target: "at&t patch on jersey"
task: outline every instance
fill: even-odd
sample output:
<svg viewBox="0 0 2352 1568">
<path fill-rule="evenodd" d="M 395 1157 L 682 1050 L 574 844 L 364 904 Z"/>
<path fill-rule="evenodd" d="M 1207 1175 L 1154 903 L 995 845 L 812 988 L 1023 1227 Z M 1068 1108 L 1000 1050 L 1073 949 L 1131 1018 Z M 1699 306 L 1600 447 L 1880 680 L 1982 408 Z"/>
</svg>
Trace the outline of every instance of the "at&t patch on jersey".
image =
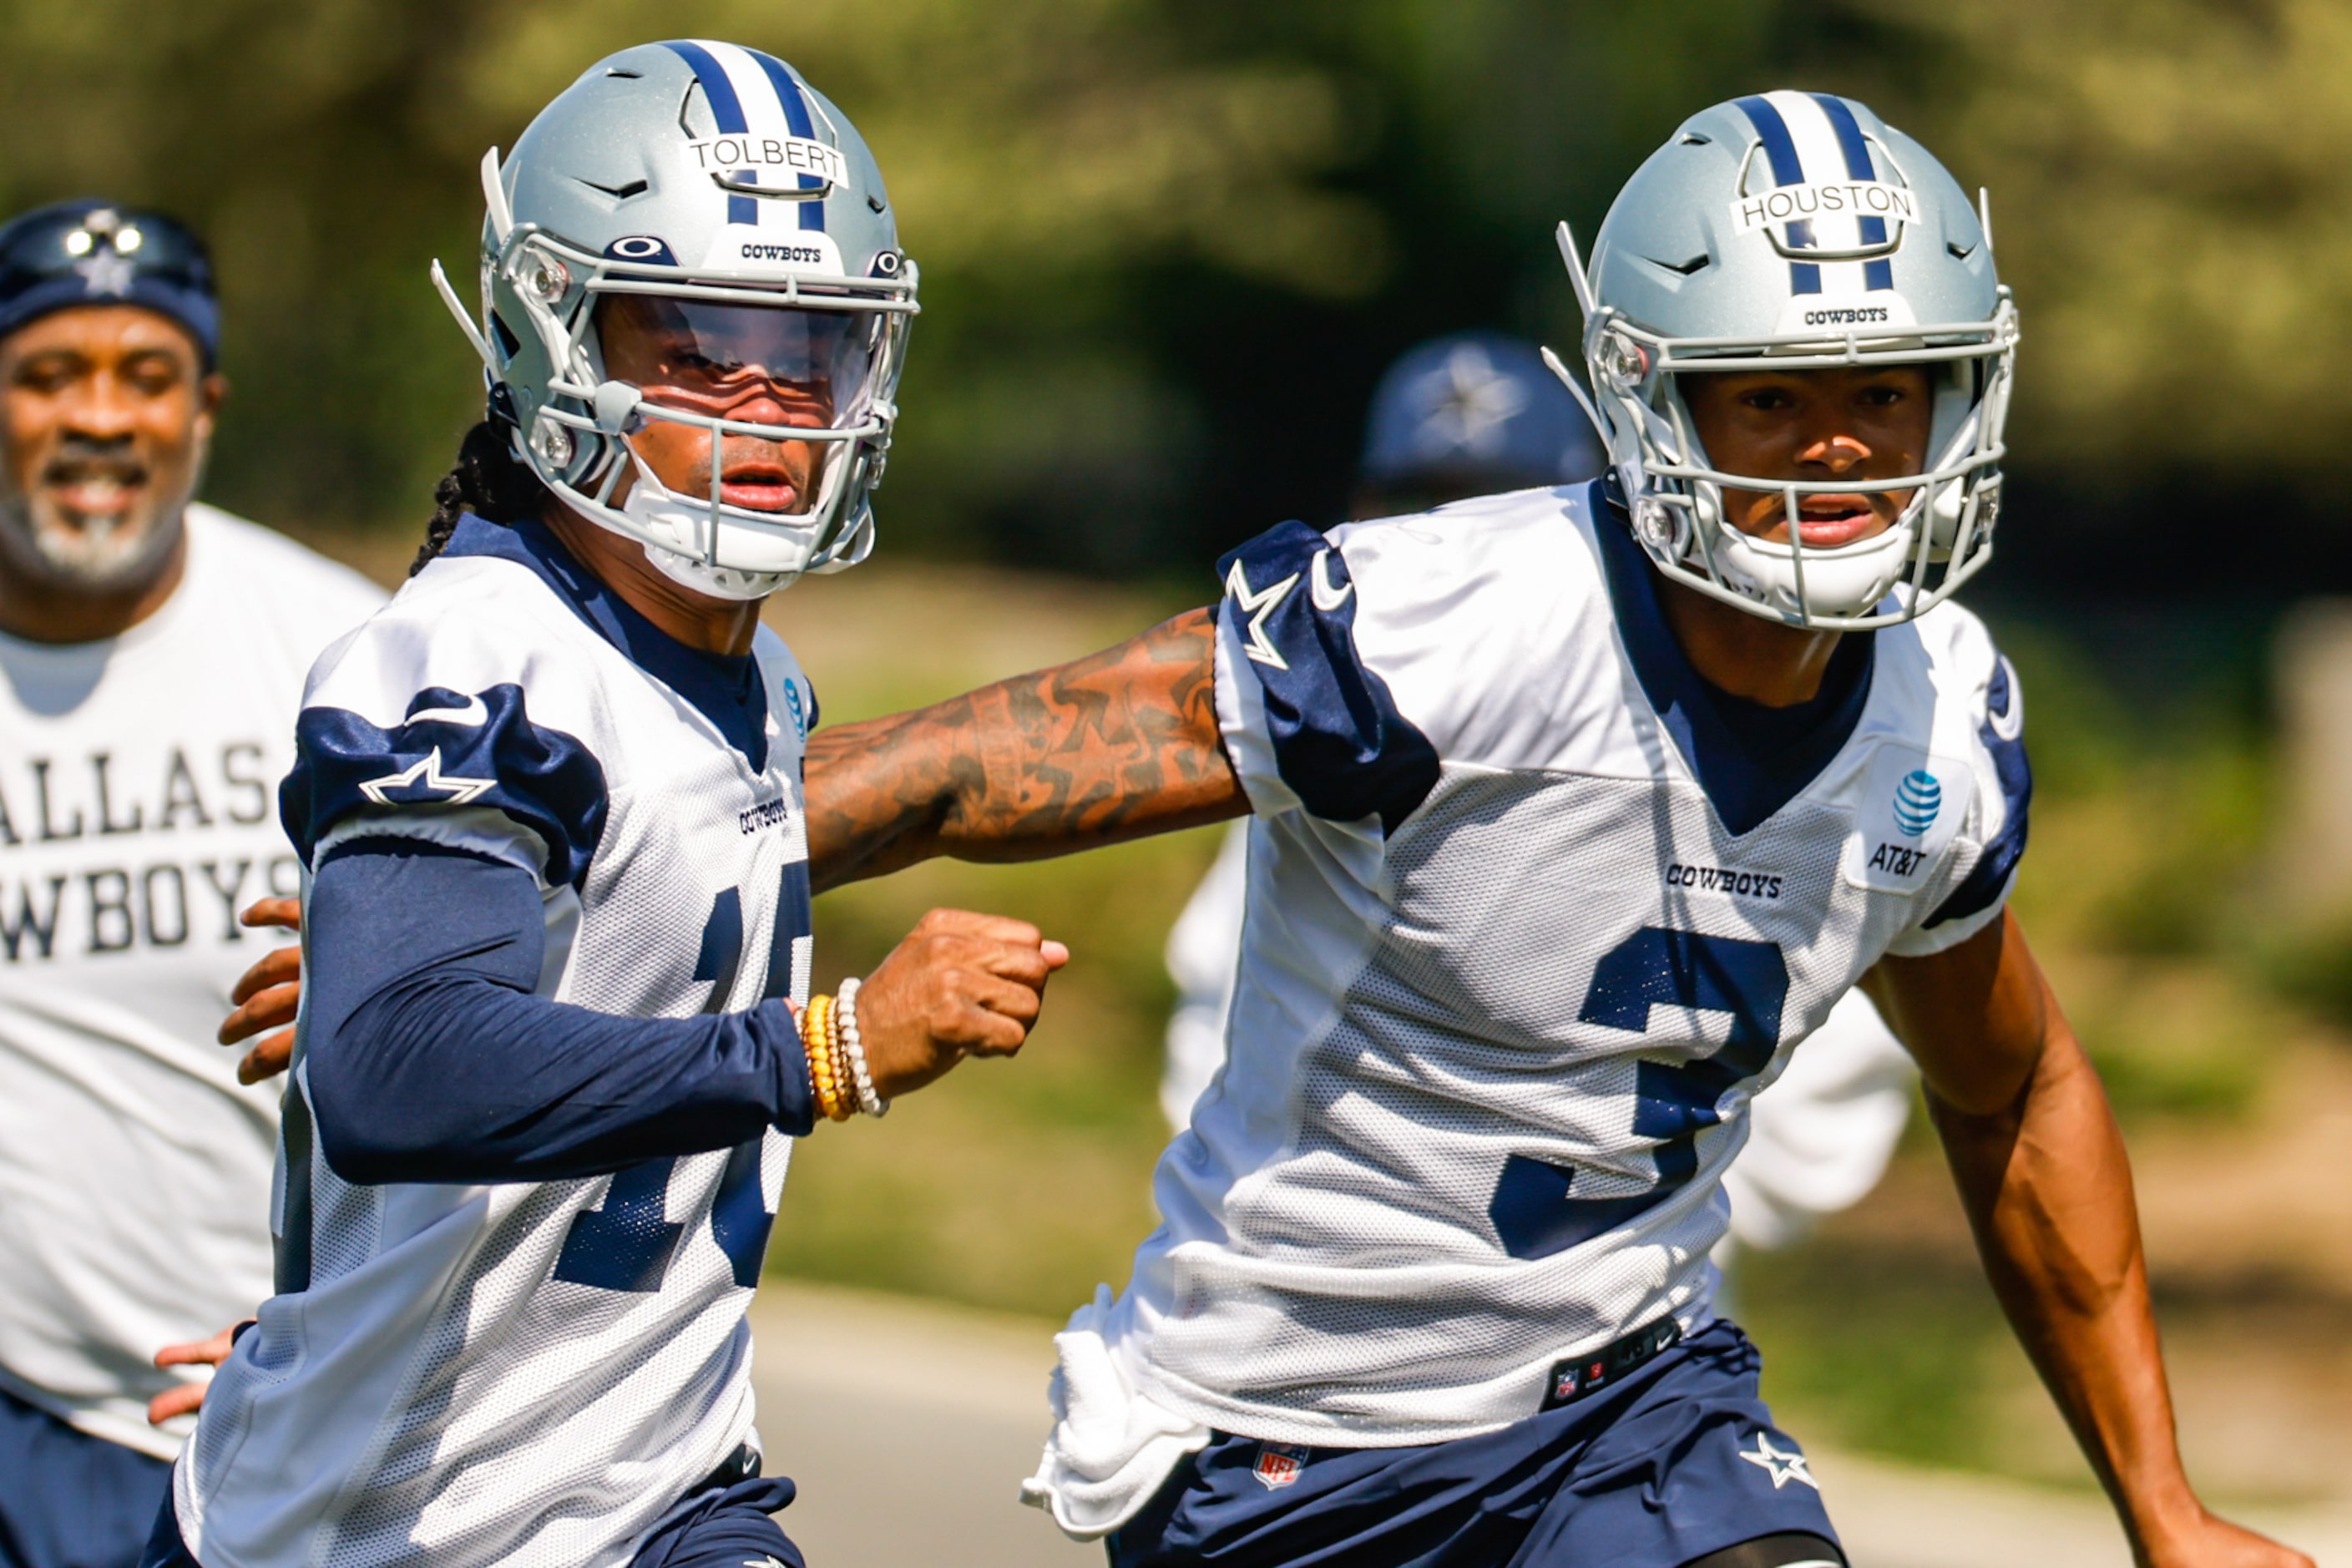
<svg viewBox="0 0 2352 1568">
<path fill-rule="evenodd" d="M 1843 859 L 1843 877 L 1851 885 L 1874 890 L 1908 893 L 1925 886 L 1946 853 L 1967 814 L 1976 780 L 1970 768 L 1959 760 L 1934 755 L 1916 746 L 1890 741 L 1880 745 L 1871 765 Z"/>
</svg>

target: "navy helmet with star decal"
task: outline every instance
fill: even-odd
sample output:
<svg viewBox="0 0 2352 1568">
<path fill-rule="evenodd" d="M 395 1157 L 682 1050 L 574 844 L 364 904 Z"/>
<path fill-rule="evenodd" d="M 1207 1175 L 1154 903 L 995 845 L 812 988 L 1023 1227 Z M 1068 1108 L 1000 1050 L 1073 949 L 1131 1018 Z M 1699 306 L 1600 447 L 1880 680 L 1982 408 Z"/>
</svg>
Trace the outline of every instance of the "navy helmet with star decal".
<svg viewBox="0 0 2352 1568">
<path fill-rule="evenodd" d="M 1588 480 L 1600 473 L 1605 459 L 1596 431 L 1570 394 L 1547 367 L 1536 344 L 1506 334 L 1476 330 L 1423 341 L 1400 356 L 1381 377 L 1368 416 L 1360 476 L 1365 493 L 1358 511 L 1401 512 L 1469 496 Z"/>
<path fill-rule="evenodd" d="M 184 329 L 198 347 L 206 371 L 213 369 L 217 356 L 219 321 L 213 271 L 205 245 L 188 227 L 168 215 L 86 197 L 42 206 L 0 226 L 0 337 L 60 310 L 87 305 L 131 304 L 154 310 Z"/>
</svg>

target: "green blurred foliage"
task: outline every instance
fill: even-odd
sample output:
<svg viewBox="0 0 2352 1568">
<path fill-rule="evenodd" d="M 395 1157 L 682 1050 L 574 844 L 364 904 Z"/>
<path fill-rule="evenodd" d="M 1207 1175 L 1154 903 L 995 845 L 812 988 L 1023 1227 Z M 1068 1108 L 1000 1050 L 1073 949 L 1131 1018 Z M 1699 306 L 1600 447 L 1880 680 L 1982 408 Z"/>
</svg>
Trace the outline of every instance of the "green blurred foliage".
<svg viewBox="0 0 2352 1568">
<path fill-rule="evenodd" d="M 1561 216 L 1589 236 L 1622 176 L 1690 110 L 1732 93 L 1781 84 L 1857 90 L 1937 147 L 1965 183 L 1992 185 L 2004 268 L 2023 294 L 2029 359 L 2013 433 L 2021 465 L 2084 464 L 2085 483 L 2149 460 L 2229 471 L 2333 472 L 2345 397 L 2330 373 L 2352 307 L 2341 139 L 2352 24 L 2338 0 L 2113 0 L 2067 6 L 1810 0 L 1604 4 L 1600 0 L 1319 0 L 1277 7 L 1221 0 L 714 1 L 687 16 L 641 0 L 226 0 L 17 2 L 0 7 L 0 86 L 13 112 L 0 156 L 0 204 L 96 191 L 179 209 L 213 237 L 226 289 L 226 365 L 238 389 L 217 458 L 217 498 L 276 521 L 315 529 L 410 525 L 479 399 L 467 352 L 424 282 L 429 258 L 467 258 L 479 224 L 476 161 L 602 53 L 685 27 L 771 48 L 793 60 L 850 112 L 879 153 L 926 285 L 884 520 L 892 546 L 1130 572 L 1197 562 L 1276 516 L 1338 511 L 1370 383 L 1391 354 L 1428 332 L 1483 322 L 1571 341 L 1576 324 L 1549 237 Z"/>
<path fill-rule="evenodd" d="M 1740 1255 L 1732 1314 L 1766 1350 L 1766 1394 L 1780 1421 L 1815 1443 L 1855 1447 L 1923 1464 L 2014 1472 L 2002 1450 L 2008 1426 L 1987 1416 L 1997 1395 L 2033 1378 L 1980 1269 L 1967 1254 L 1874 1236 L 1860 1244 L 1837 1237 L 1808 1240 L 1784 1251 Z"/>
<path fill-rule="evenodd" d="M 2331 433 L 2352 410 L 2352 391 L 2334 374 L 2352 329 L 2352 166 L 2339 154 L 2352 126 L 2352 11 L 2338 0 L 1978 0 L 1967 5 L 1899 0 L 1879 11 L 1915 30 L 1903 111 L 1967 182 L 1989 184 L 2002 275 L 2018 289 L 2030 345 L 2014 418 L 2038 459 L 2197 469 L 2243 478 L 2276 464 L 2308 479 L 2343 473 L 2342 443 Z"/>
<path fill-rule="evenodd" d="M 2130 1122 L 2149 1116 L 2238 1116 L 2254 1106 L 2273 1047 L 2293 1024 L 2256 963 L 2274 787 L 2263 704 L 2245 689 L 2260 670 L 2213 656 L 2206 645 L 2260 646 L 2242 631 L 2186 621 L 2173 629 L 2174 658 L 2132 682 L 2119 679 L 2145 632 L 2137 627 L 2084 641 L 2082 620 L 1996 616 L 1995 627 L 2021 679 L 2035 785 L 2032 837 L 2013 903 L 2121 1114 Z"/>
</svg>

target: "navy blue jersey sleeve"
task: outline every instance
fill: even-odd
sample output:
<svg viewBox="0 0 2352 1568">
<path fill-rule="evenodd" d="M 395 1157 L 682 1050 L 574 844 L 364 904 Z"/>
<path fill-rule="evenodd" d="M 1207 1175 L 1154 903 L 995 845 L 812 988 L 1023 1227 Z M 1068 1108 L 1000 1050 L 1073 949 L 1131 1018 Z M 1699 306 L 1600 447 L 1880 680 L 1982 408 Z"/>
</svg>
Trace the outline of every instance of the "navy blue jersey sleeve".
<svg viewBox="0 0 2352 1568">
<path fill-rule="evenodd" d="M 436 817 L 453 824 L 452 807 L 498 813 L 538 840 L 542 875 L 550 885 L 581 884 L 604 830 L 609 806 L 604 772 L 590 750 L 572 735 L 531 721 L 521 685 L 503 682 L 472 695 L 433 686 L 415 693 L 401 723 L 387 730 L 342 707 L 307 706 L 297 720 L 297 763 L 280 788 L 280 816 L 289 838 L 305 863 L 314 863 L 318 847 L 338 827 L 357 822 L 368 831 L 415 832 L 463 847 L 498 850 L 487 843 L 471 845 L 460 831 L 432 832 Z"/>
<path fill-rule="evenodd" d="M 1979 729 L 1979 739 L 1992 761 L 2003 802 L 2004 818 L 1969 872 L 1924 923 L 1924 930 L 1981 913 L 2004 895 L 2026 847 L 2032 781 L 2022 732 L 2022 705 L 2007 657 L 1997 657 L 1987 689 L 1986 717 Z"/>
<path fill-rule="evenodd" d="M 1360 656 L 1353 632 L 1358 596 L 1343 555 L 1324 535 L 1295 521 L 1281 524 L 1222 558 L 1217 566 L 1227 593 L 1222 612 L 1247 668 L 1227 672 L 1231 679 L 1253 679 L 1260 691 L 1265 735 L 1282 782 L 1307 811 L 1332 821 L 1353 822 L 1376 815 L 1391 833 L 1427 796 L 1440 777 L 1438 756 L 1427 736 L 1401 712 L 1385 681 Z"/>
<path fill-rule="evenodd" d="M 608 1173 L 644 1160 L 737 1147 L 773 1126 L 798 1136 L 813 1124 L 806 1061 L 793 1016 L 782 999 L 738 1014 L 655 1019 L 620 1017 L 536 995 L 544 955 L 543 900 L 534 878 L 510 863 L 410 838 L 360 838 L 337 847 L 315 874 L 307 916 L 302 1066 L 321 1151 L 337 1173 L 352 1183 L 455 1183 L 552 1180 Z"/>
</svg>

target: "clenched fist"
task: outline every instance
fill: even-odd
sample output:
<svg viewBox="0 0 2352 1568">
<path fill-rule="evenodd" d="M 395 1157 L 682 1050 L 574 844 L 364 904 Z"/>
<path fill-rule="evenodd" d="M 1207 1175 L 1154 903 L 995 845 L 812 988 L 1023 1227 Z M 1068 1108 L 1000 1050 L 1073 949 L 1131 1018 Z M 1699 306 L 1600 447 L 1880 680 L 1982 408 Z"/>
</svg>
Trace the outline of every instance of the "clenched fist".
<svg viewBox="0 0 2352 1568">
<path fill-rule="evenodd" d="M 1038 1015 L 1048 977 L 1070 957 L 1064 943 L 1045 940 L 1035 927 L 1017 920 L 944 909 L 929 911 L 866 980 L 856 997 L 859 1031 L 875 1089 L 887 1100 L 919 1088 L 942 1075 L 967 1055 L 1008 1056 L 1018 1052 Z"/>
</svg>

